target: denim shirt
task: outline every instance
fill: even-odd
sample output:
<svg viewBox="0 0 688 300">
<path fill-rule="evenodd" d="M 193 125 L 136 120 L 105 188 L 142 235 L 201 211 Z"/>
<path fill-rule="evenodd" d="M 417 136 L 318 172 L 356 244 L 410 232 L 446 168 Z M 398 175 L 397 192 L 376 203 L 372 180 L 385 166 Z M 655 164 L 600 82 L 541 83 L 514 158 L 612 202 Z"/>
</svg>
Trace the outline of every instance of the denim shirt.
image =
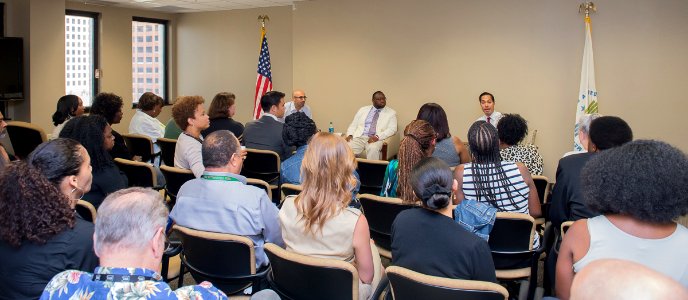
<svg viewBox="0 0 688 300">
<path fill-rule="evenodd" d="M 484 203 L 473 200 L 464 199 L 454 208 L 454 220 L 464 228 L 470 232 L 472 232 L 481 238 L 487 241 L 490 233 L 495 221 L 497 209 Z"/>
</svg>

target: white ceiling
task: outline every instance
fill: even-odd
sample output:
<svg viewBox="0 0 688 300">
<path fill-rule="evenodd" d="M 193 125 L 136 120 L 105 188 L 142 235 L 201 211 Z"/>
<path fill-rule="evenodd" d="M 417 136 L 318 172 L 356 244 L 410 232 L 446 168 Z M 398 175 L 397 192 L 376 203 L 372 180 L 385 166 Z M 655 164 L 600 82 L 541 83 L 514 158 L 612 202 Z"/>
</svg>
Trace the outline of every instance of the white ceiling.
<svg viewBox="0 0 688 300">
<path fill-rule="evenodd" d="M 213 11 L 254 8 L 262 7 L 281 6 L 291 5 L 295 2 L 304 0 L 72 0 L 70 1 L 94 5 L 105 6 L 125 7 L 171 13 L 182 13 L 208 11 Z"/>
</svg>

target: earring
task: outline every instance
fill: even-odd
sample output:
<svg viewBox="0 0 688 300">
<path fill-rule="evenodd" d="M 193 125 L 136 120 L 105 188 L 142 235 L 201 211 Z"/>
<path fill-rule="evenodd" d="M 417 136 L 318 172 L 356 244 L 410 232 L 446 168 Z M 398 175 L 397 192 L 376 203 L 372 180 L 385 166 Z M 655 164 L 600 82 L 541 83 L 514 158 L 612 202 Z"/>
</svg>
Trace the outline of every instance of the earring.
<svg viewBox="0 0 688 300">
<path fill-rule="evenodd" d="M 76 187 L 71 190 L 70 194 L 74 193 L 77 189 L 80 191 L 81 191 L 81 196 L 77 197 L 79 198 L 75 198 L 76 200 L 80 200 L 82 199 L 84 195 L 84 191 L 80 188 Z"/>
</svg>

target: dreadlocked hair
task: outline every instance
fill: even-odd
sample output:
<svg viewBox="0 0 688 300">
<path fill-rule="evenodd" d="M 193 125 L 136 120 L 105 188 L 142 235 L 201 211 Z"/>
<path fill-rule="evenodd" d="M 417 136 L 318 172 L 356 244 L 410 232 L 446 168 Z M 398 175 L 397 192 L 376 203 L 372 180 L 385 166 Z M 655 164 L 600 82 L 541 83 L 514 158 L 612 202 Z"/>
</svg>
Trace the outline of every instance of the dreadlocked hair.
<svg viewBox="0 0 688 300">
<path fill-rule="evenodd" d="M 434 149 L 434 144 L 433 142 L 436 138 L 436 134 L 431 124 L 423 120 L 414 120 L 406 126 L 404 133 L 404 137 L 400 144 L 398 155 L 399 164 L 398 167 L 398 179 L 397 196 L 407 203 L 415 203 L 420 200 L 414 194 L 410 181 L 411 171 L 416 164 L 422 159 L 431 155 Z"/>
<path fill-rule="evenodd" d="M 497 129 L 492 125 L 484 121 L 477 121 L 469 128 L 468 135 L 468 141 L 473 162 L 471 167 L 472 171 L 473 182 L 475 186 L 477 199 L 484 199 L 495 208 L 500 209 L 498 202 L 498 196 L 500 193 L 499 185 L 503 187 L 508 199 L 513 207 L 518 209 L 523 208 L 516 204 L 512 195 L 514 191 L 523 197 L 527 197 L 517 190 L 512 191 L 510 182 L 502 166 L 499 148 L 499 139 Z"/>
</svg>

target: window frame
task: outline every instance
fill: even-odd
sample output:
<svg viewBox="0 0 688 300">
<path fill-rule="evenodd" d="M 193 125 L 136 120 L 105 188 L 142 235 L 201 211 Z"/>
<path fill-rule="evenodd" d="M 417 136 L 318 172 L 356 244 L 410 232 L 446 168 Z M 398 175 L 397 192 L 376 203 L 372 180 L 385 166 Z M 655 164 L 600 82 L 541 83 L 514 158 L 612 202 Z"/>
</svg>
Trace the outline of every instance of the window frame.
<svg viewBox="0 0 688 300">
<path fill-rule="evenodd" d="M 170 105 L 169 94 L 169 54 L 169 39 L 170 33 L 169 26 L 170 22 L 169 20 L 145 17 L 132 16 L 132 21 L 131 25 L 133 26 L 133 22 L 141 22 L 154 23 L 164 26 L 164 33 L 162 36 L 163 39 L 161 43 L 164 47 L 162 55 L 162 60 L 163 66 L 162 70 L 164 74 L 163 75 L 163 83 L 164 87 L 162 95 L 158 95 L 164 99 L 163 105 Z M 137 108 L 137 102 L 133 103 L 139 99 L 132 99 L 132 108 Z M 135 83 L 132 77 L 132 85 Z M 141 32 L 147 32 L 145 29 Z M 135 91 L 132 87 L 132 93 Z M 152 39 L 155 41 L 159 41 L 160 40 Z M 133 66 L 132 71 L 133 73 Z M 133 52 L 132 55 L 133 58 Z"/>
<path fill-rule="evenodd" d="M 69 9 L 65 9 L 65 16 L 72 16 L 92 18 L 93 20 L 93 53 L 91 53 L 93 57 L 93 74 L 92 89 L 93 93 L 91 96 L 91 103 L 87 106 L 85 106 L 85 112 L 90 114 L 90 108 L 93 101 L 100 91 L 100 76 L 95 75 L 101 72 L 100 67 L 100 25 L 101 13 L 97 12 L 77 10 Z M 67 70 L 67 63 L 65 63 L 65 75 Z M 66 88 L 66 82 L 64 87 Z"/>
</svg>

